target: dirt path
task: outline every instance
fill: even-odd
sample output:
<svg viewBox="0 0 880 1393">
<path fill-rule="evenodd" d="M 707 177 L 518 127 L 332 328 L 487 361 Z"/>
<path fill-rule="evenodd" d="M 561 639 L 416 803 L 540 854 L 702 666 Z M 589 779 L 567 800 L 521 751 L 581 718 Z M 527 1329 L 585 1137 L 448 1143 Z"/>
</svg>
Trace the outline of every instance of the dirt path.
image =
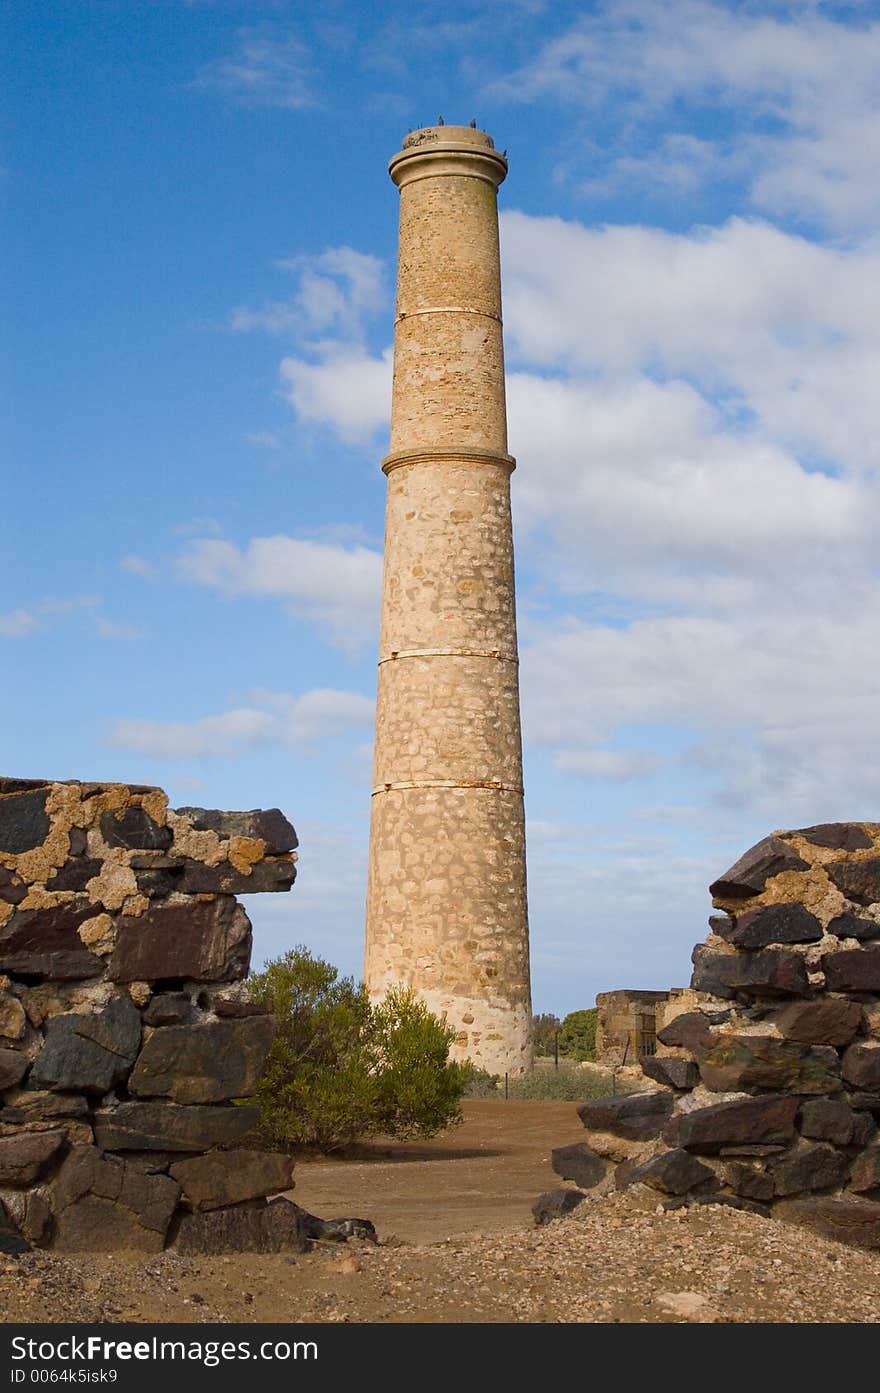
<svg viewBox="0 0 880 1393">
<path fill-rule="evenodd" d="M 387 1144 L 361 1148 L 356 1159 L 303 1161 L 296 1165 L 294 1198 L 302 1207 L 323 1217 L 352 1216 L 371 1218 L 383 1240 L 392 1235 L 408 1243 L 431 1243 L 474 1233 L 497 1234 L 524 1227 L 531 1221 L 531 1207 L 539 1194 L 562 1184 L 550 1167 L 551 1148 L 584 1139 L 574 1103 L 500 1100 L 464 1100 L 464 1123 L 431 1142 Z"/>
</svg>

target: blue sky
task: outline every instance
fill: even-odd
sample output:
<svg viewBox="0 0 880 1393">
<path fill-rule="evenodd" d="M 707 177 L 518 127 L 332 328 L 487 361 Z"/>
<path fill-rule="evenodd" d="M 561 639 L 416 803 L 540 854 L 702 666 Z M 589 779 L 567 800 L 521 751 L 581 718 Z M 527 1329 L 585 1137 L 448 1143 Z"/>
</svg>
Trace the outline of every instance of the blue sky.
<svg viewBox="0 0 880 1393">
<path fill-rule="evenodd" d="M 300 877 L 291 896 L 252 898 L 258 959 L 302 940 L 349 972 L 360 972 L 384 490 L 398 196 L 384 170 L 408 127 L 476 118 L 510 154 L 510 175 L 501 192 L 504 301 L 518 575 L 535 1009 L 564 1012 L 590 1003 L 598 990 L 686 983 L 691 945 L 704 936 L 708 882 L 765 831 L 823 820 L 880 817 L 877 398 L 880 363 L 880 8 L 877 4 L 487 1 L 456 5 L 209 0 L 19 3 L 6 33 L 3 150 L 6 431 L 0 644 L 4 653 L 3 772 L 162 784 L 175 805 L 282 806 L 301 834 Z"/>
</svg>

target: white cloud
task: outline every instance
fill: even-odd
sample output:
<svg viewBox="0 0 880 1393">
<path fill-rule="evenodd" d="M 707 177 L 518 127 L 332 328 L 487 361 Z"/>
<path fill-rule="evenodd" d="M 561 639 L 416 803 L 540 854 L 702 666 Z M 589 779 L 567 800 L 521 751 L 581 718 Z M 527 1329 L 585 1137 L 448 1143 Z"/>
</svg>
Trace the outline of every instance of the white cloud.
<svg viewBox="0 0 880 1393">
<path fill-rule="evenodd" d="M 556 756 L 555 765 L 562 771 L 586 779 L 619 782 L 629 782 L 652 775 L 659 769 L 661 762 L 659 756 L 646 752 L 594 748 L 579 750 L 563 750 Z"/>
<path fill-rule="evenodd" d="M 147 719 L 119 720 L 113 729 L 111 742 L 114 746 L 138 750 L 155 758 L 171 760 L 210 758 L 236 755 L 258 747 L 298 748 L 372 723 L 374 704 L 360 694 L 332 689 L 315 689 L 298 696 L 257 690 L 252 695 L 253 704 L 191 721 L 166 722 Z"/>
<path fill-rule="evenodd" d="M 333 643 L 349 647 L 373 641 L 377 629 L 381 579 L 381 554 L 362 545 L 345 546 L 326 542 L 279 535 L 252 539 L 244 549 L 226 540 L 208 538 L 190 541 L 177 560 L 177 570 L 185 579 L 233 595 L 269 596 L 284 602 L 292 616 L 315 625 Z"/>
<path fill-rule="evenodd" d="M 281 449 L 281 439 L 278 433 L 270 430 L 261 430 L 246 433 L 245 438 L 246 442 L 256 448 L 274 450 Z"/>
<path fill-rule="evenodd" d="M 238 34 L 238 44 L 234 53 L 205 65 L 191 84 L 196 89 L 219 91 L 246 106 L 266 106 L 290 110 L 302 110 L 314 105 L 310 56 L 307 47 L 293 34 L 279 39 L 251 29 L 241 29 Z"/>
<path fill-rule="evenodd" d="M 157 573 L 157 569 L 154 564 L 139 555 L 130 554 L 123 557 L 119 564 L 122 570 L 145 579 L 152 579 Z"/>
<path fill-rule="evenodd" d="M 655 0 L 607 0 L 563 34 L 548 40 L 523 66 L 495 85 L 495 95 L 513 101 L 558 101 L 590 110 L 590 123 L 605 119 L 609 126 L 587 150 L 600 174 L 586 181 L 588 191 L 621 184 L 637 172 L 677 187 L 691 187 L 703 178 L 745 176 L 755 205 L 773 213 L 792 213 L 816 217 L 837 228 L 874 225 L 880 210 L 880 191 L 873 176 L 880 147 L 880 25 L 872 13 L 822 14 L 819 9 L 798 5 L 773 13 L 774 8 L 680 0 L 674 5 L 657 4 Z M 713 139 L 693 141 L 692 130 L 710 112 Z"/>
<path fill-rule="evenodd" d="M 39 626 L 39 620 L 33 611 L 22 608 L 19 608 L 0 615 L 0 637 L 15 639 L 30 636 Z"/>
<path fill-rule="evenodd" d="M 309 362 L 299 358 L 287 357 L 281 362 L 280 373 L 287 399 L 301 420 L 328 427 L 347 443 L 366 443 L 387 427 L 390 410 L 392 365 L 392 350 L 388 348 L 379 359 L 364 350 L 328 342 L 320 351 L 319 362 Z"/>
<path fill-rule="evenodd" d="M 258 330 L 275 335 L 285 334 L 301 336 L 336 334 L 348 340 L 361 340 L 367 320 L 386 305 L 388 294 L 386 267 L 381 259 L 344 245 L 328 248 L 318 255 L 304 255 L 279 261 L 278 267 L 296 276 L 296 285 L 290 299 L 266 302 L 258 310 L 243 305 L 232 311 L 229 322 L 232 329 L 243 332 Z"/>
<path fill-rule="evenodd" d="M 66 598 L 48 597 L 26 607 L 18 607 L 0 615 L 0 638 L 17 639 L 29 637 L 51 625 L 55 620 L 85 611 L 94 611 L 100 604 L 100 599 L 92 594 Z"/>
<path fill-rule="evenodd" d="M 100 639 L 114 641 L 134 641 L 144 637 L 146 631 L 142 625 L 111 620 L 98 615 L 95 619 L 95 631 Z"/>
</svg>

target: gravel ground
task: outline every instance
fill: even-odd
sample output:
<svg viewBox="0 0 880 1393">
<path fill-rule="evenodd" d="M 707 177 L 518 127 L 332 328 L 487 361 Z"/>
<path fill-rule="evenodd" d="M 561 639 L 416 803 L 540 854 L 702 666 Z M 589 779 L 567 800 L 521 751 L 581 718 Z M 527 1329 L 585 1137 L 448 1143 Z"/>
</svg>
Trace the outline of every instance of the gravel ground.
<svg viewBox="0 0 880 1393">
<path fill-rule="evenodd" d="M 778 1222 L 714 1206 L 658 1214 L 655 1194 L 635 1186 L 632 1191 L 586 1202 L 572 1215 L 546 1227 L 411 1246 L 389 1240 L 382 1244 L 321 1245 L 307 1255 L 242 1255 L 194 1259 L 167 1253 L 154 1257 L 61 1257 L 39 1252 L 0 1260 L 0 1311 L 5 1322 L 189 1321 L 194 1322 L 641 1322 L 876 1322 L 880 1316 L 880 1254 L 857 1251 Z"/>
</svg>

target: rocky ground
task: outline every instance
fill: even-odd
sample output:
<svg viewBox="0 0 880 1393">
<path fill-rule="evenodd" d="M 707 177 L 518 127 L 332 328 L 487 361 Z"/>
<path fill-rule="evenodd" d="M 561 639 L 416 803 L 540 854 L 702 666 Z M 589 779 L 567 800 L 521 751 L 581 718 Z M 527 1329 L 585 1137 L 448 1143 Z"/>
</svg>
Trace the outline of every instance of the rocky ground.
<svg viewBox="0 0 880 1393">
<path fill-rule="evenodd" d="M 778 1222 L 711 1206 L 670 1213 L 656 1213 L 656 1194 L 639 1189 L 584 1203 L 576 1213 L 541 1229 L 529 1228 L 418 1245 L 390 1241 L 319 1245 L 310 1254 L 189 1259 L 166 1253 L 154 1258 L 63 1258 L 40 1252 L 0 1260 L 0 1309 L 6 1322 L 76 1321 L 269 1322 L 876 1322 L 880 1316 L 880 1253 L 859 1252 Z"/>
</svg>

